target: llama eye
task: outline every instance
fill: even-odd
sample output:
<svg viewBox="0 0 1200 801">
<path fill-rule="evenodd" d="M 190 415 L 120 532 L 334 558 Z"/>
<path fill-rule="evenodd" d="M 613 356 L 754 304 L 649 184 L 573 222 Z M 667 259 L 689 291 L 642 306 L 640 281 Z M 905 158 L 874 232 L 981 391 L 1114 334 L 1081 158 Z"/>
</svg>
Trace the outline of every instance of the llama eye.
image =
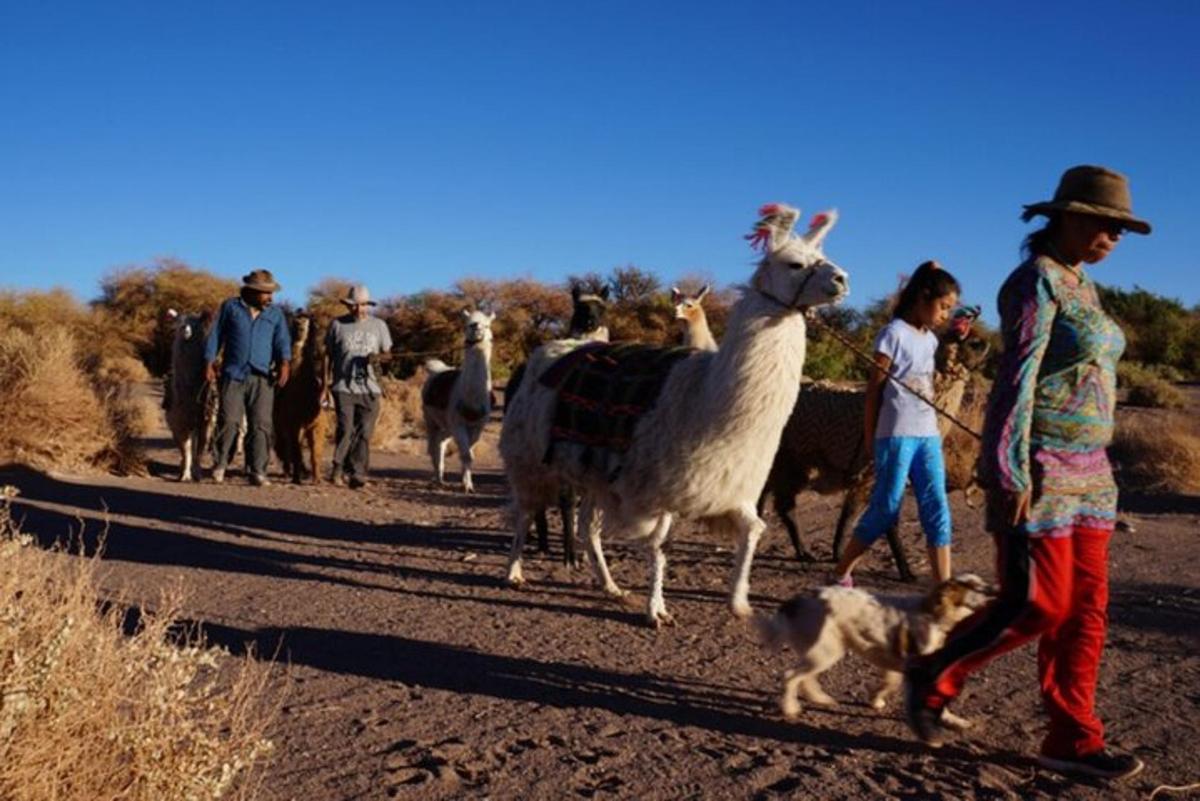
<svg viewBox="0 0 1200 801">
<path fill-rule="evenodd" d="M 797 262 L 792 262 L 788 264 L 789 269 L 793 270 L 797 270 L 805 268 L 806 266 L 805 264 Z"/>
</svg>

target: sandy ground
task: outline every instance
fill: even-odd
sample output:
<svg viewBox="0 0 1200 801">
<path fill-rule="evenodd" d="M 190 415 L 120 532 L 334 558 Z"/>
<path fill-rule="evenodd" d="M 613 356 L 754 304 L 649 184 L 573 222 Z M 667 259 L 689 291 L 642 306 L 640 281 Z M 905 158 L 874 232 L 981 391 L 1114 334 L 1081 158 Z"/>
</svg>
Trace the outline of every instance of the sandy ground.
<svg viewBox="0 0 1200 801">
<path fill-rule="evenodd" d="M 1135 750 L 1149 765 L 1142 775 L 1118 787 L 1078 784 L 1037 768 L 1030 756 L 1044 731 L 1031 648 L 1000 659 L 975 679 L 957 709 L 978 724 L 968 735 L 934 753 L 914 742 L 894 708 L 878 714 L 865 704 L 872 672 L 851 656 L 822 680 L 841 704 L 831 709 L 806 708 L 798 723 L 783 721 L 775 703 L 791 655 L 761 650 L 748 625 L 730 616 L 725 601 L 732 546 L 688 525 L 677 528 L 668 549 L 667 602 L 679 624 L 657 632 L 643 627 L 641 610 L 606 602 L 591 586 L 589 572 L 561 567 L 557 539 L 549 556 L 529 555 L 526 590 L 508 589 L 501 581 L 509 535 L 504 523 L 504 483 L 494 456 L 484 459 L 476 496 L 431 484 L 423 457 L 378 454 L 373 485 L 361 491 L 281 483 L 254 489 L 237 473 L 225 485 L 176 483 L 176 453 L 163 438 L 149 442 L 150 478 L 70 478 L 8 468 L 0 478 L 23 489 L 18 508 L 27 529 L 48 540 L 109 519 L 105 585 L 151 605 L 164 587 L 182 585 L 190 617 L 203 623 L 211 640 L 237 651 L 279 656 L 274 685 L 285 697 L 271 735 L 278 747 L 262 787 L 264 799 L 610 798 L 653 799 L 714 798 L 1145 798 L 1156 785 L 1200 781 L 1196 744 L 1200 737 L 1200 581 L 1195 568 L 1200 498 L 1128 499 L 1127 519 L 1134 529 L 1116 535 L 1112 556 L 1111 629 L 1098 700 L 1113 744 Z M 780 527 L 773 523 L 754 564 L 752 601 L 764 613 L 789 596 L 822 585 L 830 566 L 796 564 Z M 955 498 L 957 567 L 991 575 L 991 547 L 975 512 Z M 818 553 L 828 554 L 834 499 L 805 496 L 807 537 Z M 621 584 L 641 593 L 647 580 L 641 551 L 610 543 L 614 573 Z M 901 592 L 882 542 L 858 580 L 861 586 Z M 925 571 L 915 520 L 908 519 L 904 535 L 917 570 Z"/>
</svg>

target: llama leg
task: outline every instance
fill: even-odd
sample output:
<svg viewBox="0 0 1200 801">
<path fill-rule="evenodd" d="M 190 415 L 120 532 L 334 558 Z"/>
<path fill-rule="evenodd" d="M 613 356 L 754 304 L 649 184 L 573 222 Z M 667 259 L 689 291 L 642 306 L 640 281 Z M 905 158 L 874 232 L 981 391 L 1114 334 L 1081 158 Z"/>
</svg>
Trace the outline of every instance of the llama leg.
<svg viewBox="0 0 1200 801">
<path fill-rule="evenodd" d="M 751 565 L 758 541 L 766 525 L 755 513 L 753 503 L 746 503 L 730 515 L 730 522 L 738 529 L 739 539 L 731 585 L 730 605 L 733 612 L 737 617 L 748 618 L 753 612 L 748 599 L 749 595 L 749 581 Z"/>
<path fill-rule="evenodd" d="M 322 480 L 319 467 L 322 461 L 324 444 L 318 423 L 316 421 L 306 429 L 306 435 L 310 456 L 311 475 L 310 479 L 313 484 L 320 484 Z"/>
<path fill-rule="evenodd" d="M 575 545 L 575 511 L 576 503 L 575 494 L 572 489 L 563 489 L 559 495 L 559 504 L 563 535 L 563 556 L 565 564 L 573 568 L 578 566 Z"/>
<path fill-rule="evenodd" d="M 906 582 L 915 582 L 915 576 L 912 572 L 908 562 L 903 544 L 899 537 L 898 524 L 889 528 L 886 534 L 887 541 L 896 564 L 900 579 Z"/>
<path fill-rule="evenodd" d="M 616 584 L 611 575 L 603 552 L 601 540 L 601 532 L 602 526 L 595 524 L 595 505 L 586 495 L 580 506 L 579 515 L 580 537 L 587 542 L 595 576 L 597 583 L 606 595 L 613 598 L 622 599 L 628 594 Z"/>
<path fill-rule="evenodd" d="M 796 560 L 802 562 L 813 562 L 815 559 L 802 540 L 798 526 L 793 516 L 796 509 L 795 497 L 791 492 L 775 495 L 775 511 L 787 531 L 795 553 Z"/>
<path fill-rule="evenodd" d="M 528 513 L 522 508 L 518 507 L 515 514 L 515 524 L 513 541 L 510 550 L 506 579 L 508 586 L 519 587 L 525 583 L 522 570 L 521 560 L 530 522 Z"/>
<path fill-rule="evenodd" d="M 179 446 L 181 451 L 181 467 L 179 481 L 184 482 L 192 481 L 193 460 L 193 443 L 191 433 L 181 439 Z"/>
<path fill-rule="evenodd" d="M 903 678 L 903 673 L 889 670 L 884 672 L 881 682 L 871 701 L 871 706 L 877 710 L 883 710 L 886 706 L 889 698 L 893 697 L 901 686 Z"/>
<path fill-rule="evenodd" d="M 535 527 L 538 541 L 537 548 L 539 553 L 549 553 L 549 526 L 546 511 L 546 507 L 539 507 L 534 517 Z"/>
<path fill-rule="evenodd" d="M 455 444 L 459 451 L 459 455 L 462 468 L 462 483 L 465 493 L 474 493 L 472 474 L 472 467 L 473 461 L 471 436 L 469 430 L 464 426 L 457 429 L 454 434 Z"/>
<path fill-rule="evenodd" d="M 671 526 L 672 516 L 668 513 L 660 516 L 655 524 L 648 543 L 651 555 L 651 585 L 647 610 L 647 620 L 651 626 L 657 628 L 663 625 L 674 625 L 674 619 L 666 610 L 663 594 L 663 587 L 666 559 L 663 547 Z"/>
<path fill-rule="evenodd" d="M 445 458 L 448 441 L 439 430 L 431 428 L 427 436 L 427 445 L 433 468 L 435 480 L 440 485 L 444 483 Z"/>
<path fill-rule="evenodd" d="M 852 525 L 861 513 L 869 498 L 871 484 L 869 480 L 860 480 L 860 482 L 848 489 L 844 497 L 836 526 L 833 544 L 833 561 L 837 563 L 841 559 L 843 543 Z"/>
</svg>

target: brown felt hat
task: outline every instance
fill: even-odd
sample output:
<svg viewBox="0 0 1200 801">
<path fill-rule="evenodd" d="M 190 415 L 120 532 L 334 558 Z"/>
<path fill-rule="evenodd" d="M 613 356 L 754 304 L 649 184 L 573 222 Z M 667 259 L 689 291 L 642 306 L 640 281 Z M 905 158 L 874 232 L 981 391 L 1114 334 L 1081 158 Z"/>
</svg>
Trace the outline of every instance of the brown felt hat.
<svg viewBox="0 0 1200 801">
<path fill-rule="evenodd" d="M 253 270 L 243 277 L 243 286 L 250 289 L 258 291 L 271 293 L 279 291 L 281 287 L 275 280 L 272 274 L 269 270 L 262 269 Z"/>
<path fill-rule="evenodd" d="M 1037 214 L 1049 216 L 1057 212 L 1071 212 L 1102 217 L 1121 221 L 1126 229 L 1141 234 L 1148 234 L 1152 231 L 1149 223 L 1133 215 L 1128 180 L 1124 175 L 1101 166 L 1082 165 L 1070 168 L 1064 172 L 1052 200 L 1024 206 L 1022 218 L 1027 221 Z"/>
</svg>

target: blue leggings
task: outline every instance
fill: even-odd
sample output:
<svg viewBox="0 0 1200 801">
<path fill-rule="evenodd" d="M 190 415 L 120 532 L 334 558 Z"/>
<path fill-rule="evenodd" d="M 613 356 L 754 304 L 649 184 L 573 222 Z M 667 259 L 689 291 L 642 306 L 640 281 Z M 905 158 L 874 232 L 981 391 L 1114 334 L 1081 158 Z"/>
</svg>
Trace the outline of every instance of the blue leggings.
<svg viewBox="0 0 1200 801">
<path fill-rule="evenodd" d="M 898 522 L 907 481 L 911 478 L 923 529 L 930 547 L 948 546 L 951 542 L 951 519 L 946 490 L 946 479 L 941 437 L 902 437 L 876 438 L 874 442 L 874 461 L 875 479 L 868 508 L 856 526 L 853 537 L 865 545 L 870 545 Z"/>
</svg>

